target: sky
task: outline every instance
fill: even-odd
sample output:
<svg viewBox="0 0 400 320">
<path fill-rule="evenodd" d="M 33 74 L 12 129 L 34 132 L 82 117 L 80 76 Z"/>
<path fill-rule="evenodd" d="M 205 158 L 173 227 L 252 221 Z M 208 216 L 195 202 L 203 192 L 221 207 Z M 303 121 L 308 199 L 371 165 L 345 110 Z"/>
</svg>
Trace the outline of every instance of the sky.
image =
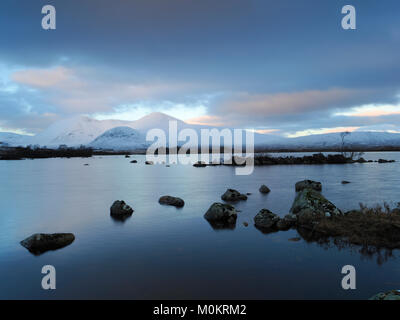
<svg viewBox="0 0 400 320">
<path fill-rule="evenodd" d="M 328 1 L 314 0 L 130 0 L 63 1 L 1 0 L 0 6 L 0 131 L 28 134 L 37 134 L 59 119 L 82 114 L 98 119 L 135 120 L 151 112 L 160 111 L 190 123 L 215 126 L 249 128 L 261 132 L 289 136 L 358 130 L 400 132 L 400 0 L 332 0 Z M 345 30 L 341 27 L 342 7 L 349 4 L 356 8 L 357 30 Z M 52 4 L 56 9 L 56 30 L 44 30 L 41 25 L 43 5 Z"/>
</svg>

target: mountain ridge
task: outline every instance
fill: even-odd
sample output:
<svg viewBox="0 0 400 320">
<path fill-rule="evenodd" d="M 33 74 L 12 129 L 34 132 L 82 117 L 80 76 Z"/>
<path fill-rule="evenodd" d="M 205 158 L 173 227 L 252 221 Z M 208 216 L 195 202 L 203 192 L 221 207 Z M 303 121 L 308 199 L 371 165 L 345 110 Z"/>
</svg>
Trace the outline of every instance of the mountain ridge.
<svg viewBox="0 0 400 320">
<path fill-rule="evenodd" d="M 183 121 L 160 112 L 153 112 L 135 121 L 117 120 L 99 120 L 84 116 L 73 116 L 56 122 L 40 133 L 35 136 L 27 136 L 10 133 L 0 133 L 0 142 L 12 145 L 26 145 L 30 144 L 51 147 L 57 147 L 62 144 L 74 147 L 82 145 L 103 148 L 112 149 L 113 143 L 116 150 L 122 146 L 133 147 L 149 145 L 151 143 L 145 141 L 147 131 L 154 128 L 162 129 L 168 137 L 169 121 L 176 121 L 178 131 L 188 128 L 195 130 L 200 138 L 200 129 L 211 129 L 212 127 L 200 125 L 192 125 Z M 333 133 L 313 135 L 292 138 L 288 138 L 275 135 L 254 133 L 255 147 L 267 147 L 271 149 L 332 148 L 341 147 L 342 141 L 340 133 Z M 361 147 L 400 147 L 400 134 L 396 133 L 364 131 L 356 131 L 344 137 L 346 146 L 355 145 Z M 131 144 L 128 139 L 132 139 Z"/>
</svg>

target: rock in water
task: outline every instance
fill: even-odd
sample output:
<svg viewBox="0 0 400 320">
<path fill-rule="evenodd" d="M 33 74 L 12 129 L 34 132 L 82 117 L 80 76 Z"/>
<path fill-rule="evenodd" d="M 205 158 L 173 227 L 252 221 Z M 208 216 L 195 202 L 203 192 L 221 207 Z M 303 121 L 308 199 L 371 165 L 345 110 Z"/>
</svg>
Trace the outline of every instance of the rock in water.
<svg viewBox="0 0 400 320">
<path fill-rule="evenodd" d="M 400 290 L 394 290 L 384 293 L 379 293 L 370 298 L 369 300 L 400 300 Z"/>
<path fill-rule="evenodd" d="M 314 181 L 310 180 L 303 180 L 305 181 L 300 181 L 296 183 L 295 188 L 296 192 L 299 192 L 305 189 L 312 189 L 319 192 L 322 191 L 322 184 L 319 182 Z"/>
<path fill-rule="evenodd" d="M 131 161 L 129 162 L 131 163 L 137 163 L 137 160 L 133 160 Z"/>
<path fill-rule="evenodd" d="M 75 240 L 75 236 L 71 233 L 60 233 L 48 234 L 38 233 L 31 236 L 20 242 L 21 245 L 27 249 L 32 253 L 36 255 L 39 255 L 47 251 L 52 250 L 56 250 L 64 247 L 69 245 Z"/>
<path fill-rule="evenodd" d="M 298 219 L 300 224 L 304 224 L 312 223 L 320 218 L 327 217 L 337 216 L 342 215 L 342 212 L 332 203 L 328 200 L 320 193 L 314 189 L 307 188 L 297 193 L 297 194 L 291 209 L 290 212 L 296 215 Z"/>
<path fill-rule="evenodd" d="M 268 230 L 271 229 L 275 229 L 277 228 L 277 224 L 280 220 L 279 216 L 273 213 L 267 209 L 262 209 L 254 218 L 255 226 L 260 229 L 264 229 Z"/>
<path fill-rule="evenodd" d="M 234 228 L 236 224 L 237 217 L 237 213 L 235 209 L 232 205 L 219 203 L 215 203 L 211 205 L 211 206 L 205 214 L 204 217 L 210 223 L 212 227 L 217 229 L 230 228 Z"/>
<path fill-rule="evenodd" d="M 344 184 L 350 184 L 350 182 L 348 181 L 343 180 L 341 183 Z"/>
<path fill-rule="evenodd" d="M 241 200 L 247 200 L 248 197 L 246 195 L 242 194 L 237 191 L 233 189 L 227 189 L 227 190 L 221 197 L 221 199 L 225 201 L 229 201 L 233 202 Z"/>
<path fill-rule="evenodd" d="M 297 224 L 297 216 L 293 214 L 288 214 L 290 215 L 287 215 L 282 219 L 279 220 L 276 225 L 278 229 L 284 231 L 288 230 L 293 227 Z"/>
<path fill-rule="evenodd" d="M 266 194 L 270 192 L 271 191 L 266 185 L 262 185 L 259 189 L 259 193 L 260 192 L 264 194 Z"/>
<path fill-rule="evenodd" d="M 185 203 L 184 202 L 181 198 L 169 196 L 162 196 L 161 198 L 160 196 L 159 202 L 160 204 L 169 205 L 177 207 L 183 207 Z"/>
<path fill-rule="evenodd" d="M 145 164 L 148 165 L 152 165 L 155 163 L 152 161 L 145 161 Z"/>
<path fill-rule="evenodd" d="M 197 162 L 194 164 L 193 163 L 193 167 L 206 167 L 207 166 L 205 162 L 199 161 Z"/>
<path fill-rule="evenodd" d="M 134 211 L 132 208 L 123 201 L 122 200 L 118 200 L 114 202 L 110 209 L 110 214 L 114 219 L 123 221 L 130 217 Z"/>
</svg>

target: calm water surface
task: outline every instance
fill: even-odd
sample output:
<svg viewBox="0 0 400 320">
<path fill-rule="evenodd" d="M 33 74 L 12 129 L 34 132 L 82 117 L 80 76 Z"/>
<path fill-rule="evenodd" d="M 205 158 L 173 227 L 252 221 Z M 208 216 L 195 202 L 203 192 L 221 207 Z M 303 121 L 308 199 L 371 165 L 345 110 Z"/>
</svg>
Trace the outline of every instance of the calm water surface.
<svg viewBox="0 0 400 320">
<path fill-rule="evenodd" d="M 400 201 L 400 162 L 385 164 L 370 163 L 366 164 L 256 167 L 251 176 L 236 176 L 232 167 L 195 168 L 191 166 L 177 165 L 166 167 L 162 165 L 145 166 L 143 156 L 132 156 L 130 160 L 120 156 L 86 158 L 9 161 L 0 161 L 0 299 L 21 298 L 47 299 L 59 298 L 188 299 L 365 299 L 380 291 L 400 288 L 400 265 L 397 250 L 386 260 L 379 256 L 365 257 L 355 249 L 326 248 L 314 243 L 287 241 L 298 235 L 295 230 L 264 235 L 253 226 L 253 218 L 261 208 L 267 208 L 282 216 L 288 213 L 295 195 L 294 183 L 305 178 L 322 181 L 324 195 L 343 210 L 358 208 L 359 201 L 371 206 L 386 201 L 393 205 Z M 240 210 L 235 230 L 214 230 L 203 217 L 210 205 L 218 200 L 228 187 L 252 193 L 247 201 L 238 203 L 235 207 Z M 19 244 L 21 240 L 36 232 L 73 232 L 77 238 L 70 246 L 35 257 Z M 111 219 L 109 209 L 114 200 L 124 199 L 136 212 L 122 224 Z M 57 289 L 52 291 L 41 290 L 41 267 L 47 264 L 55 265 L 57 272 Z M 341 289 L 341 267 L 348 264 L 355 265 L 357 272 L 357 290 L 345 291 Z M 186 203 L 183 209 L 158 205 L 158 197 L 167 194 L 183 198 Z M 400 153 L 366 153 L 365 159 L 400 159 Z M 269 195 L 261 195 L 257 190 L 262 183 L 268 185 L 272 191 Z M 352 184 L 342 185 L 341 180 L 349 180 Z M 138 160 L 138 164 L 129 163 L 134 158 Z M 243 222 L 250 222 L 247 228 L 243 226 Z"/>
</svg>

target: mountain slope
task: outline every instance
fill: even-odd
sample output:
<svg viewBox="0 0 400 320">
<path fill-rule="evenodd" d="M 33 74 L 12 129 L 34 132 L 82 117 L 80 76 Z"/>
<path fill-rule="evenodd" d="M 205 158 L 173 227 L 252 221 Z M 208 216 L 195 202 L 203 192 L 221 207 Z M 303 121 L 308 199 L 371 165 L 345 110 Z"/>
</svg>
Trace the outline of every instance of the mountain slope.
<svg viewBox="0 0 400 320">
<path fill-rule="evenodd" d="M 98 137 L 87 146 L 97 149 L 130 150 L 141 149 L 146 149 L 150 145 L 146 142 L 145 137 L 142 133 L 137 130 L 125 126 L 123 127 L 116 127 L 108 130 Z"/>
<path fill-rule="evenodd" d="M 146 143 L 145 138 L 149 129 L 160 129 L 165 133 L 168 145 L 170 120 L 176 122 L 178 134 L 181 130 L 189 128 L 195 130 L 200 143 L 201 137 L 201 129 L 212 129 L 212 127 L 197 125 L 193 125 L 159 112 L 155 112 L 135 121 L 109 120 L 97 120 L 83 116 L 72 117 L 56 122 L 35 137 L 17 135 L 10 133 L 0 133 L 0 142 L 4 142 L 10 145 L 18 145 L 37 144 L 42 146 L 57 147 L 62 144 L 70 146 L 88 145 L 110 149 L 121 149 L 121 147 L 130 147 L 148 145 L 153 142 Z M 254 133 L 254 142 L 256 147 L 275 149 L 296 149 L 311 148 L 316 149 L 321 148 L 336 148 L 341 147 L 342 142 L 340 133 L 336 133 L 313 135 L 294 138 L 287 138 L 275 135 Z M 345 146 L 370 147 L 400 147 L 400 134 L 381 132 L 367 132 L 357 131 L 345 136 Z M 125 128 L 109 132 L 106 131 L 119 127 Z M 178 145 L 183 145 L 187 141 L 180 141 Z M 244 135 L 243 133 L 243 142 L 245 142 Z M 220 130 L 223 128 L 215 128 Z"/>
<path fill-rule="evenodd" d="M 0 144 L 14 146 L 24 145 L 29 143 L 32 138 L 32 137 L 27 135 L 23 135 L 7 132 L 0 132 Z"/>
<path fill-rule="evenodd" d="M 345 146 L 362 147 L 372 147 L 395 146 L 400 146 L 400 134 L 383 132 L 366 132 L 361 131 L 357 132 L 353 132 L 345 137 L 344 140 Z M 287 139 L 286 144 L 289 147 L 310 147 L 317 148 L 319 147 L 324 148 L 341 147 L 342 144 L 341 133 L 331 133 L 329 134 L 325 134 L 313 135 L 295 138 Z"/>
<path fill-rule="evenodd" d="M 102 121 L 83 116 L 77 116 L 58 121 L 42 132 L 36 135 L 33 140 L 35 144 L 38 144 L 42 146 L 56 147 L 62 144 L 65 144 L 69 146 L 74 146 L 85 145 L 89 143 L 109 129 L 126 124 L 128 122 L 116 120 L 102 120 Z"/>
</svg>

